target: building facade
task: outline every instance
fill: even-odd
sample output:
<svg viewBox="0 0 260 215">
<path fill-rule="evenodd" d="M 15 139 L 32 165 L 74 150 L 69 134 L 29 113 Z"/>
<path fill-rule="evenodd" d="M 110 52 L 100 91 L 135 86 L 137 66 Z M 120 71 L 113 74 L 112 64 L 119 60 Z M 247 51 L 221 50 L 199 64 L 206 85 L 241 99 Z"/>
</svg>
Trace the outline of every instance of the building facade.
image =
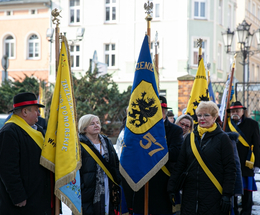
<svg viewBox="0 0 260 215">
<path fill-rule="evenodd" d="M 0 55 L 8 52 L 10 63 L 7 74 L 14 79 L 20 79 L 25 72 L 51 82 L 55 82 L 55 45 L 54 36 L 46 39 L 46 31 L 57 27 L 52 23 L 51 11 L 56 7 L 60 12 L 60 32 L 66 35 L 69 42 L 72 66 L 72 72 L 78 77 L 82 76 L 94 62 L 99 62 L 98 66 L 102 67 L 103 71 L 113 74 L 113 79 L 118 85 L 121 92 L 133 83 L 135 68 L 143 40 L 147 30 L 146 12 L 144 8 L 145 0 L 132 0 L 128 1 L 112 0 L 98 0 L 94 1 L 86 0 L 57 0 L 47 1 L 41 0 L 31 1 L 27 0 L 21 1 L 0 1 L 0 32 L 2 47 Z M 225 81 L 230 70 L 230 66 L 233 56 L 226 54 L 221 33 L 228 28 L 235 29 L 238 21 L 237 14 L 238 9 L 244 9 L 246 15 L 246 3 L 240 5 L 238 0 L 188 0 L 184 1 L 174 0 L 151 0 L 153 7 L 151 26 L 151 52 L 153 57 L 155 52 L 155 35 L 158 31 L 158 41 L 160 93 L 166 96 L 169 105 L 176 114 L 178 110 L 178 83 L 177 78 L 187 75 L 195 75 L 198 67 L 198 54 L 197 39 L 202 38 L 204 42 L 202 47 L 205 66 L 210 68 L 212 81 Z M 254 67 L 255 75 L 258 68 L 255 62 Z M 258 2 L 254 7 L 257 12 Z M 17 26 L 23 26 L 21 31 Z M 237 46 L 233 42 L 234 50 Z M 253 4 L 253 0 L 249 1 Z"/>
<path fill-rule="evenodd" d="M 49 50 L 50 46 L 46 38 L 46 31 L 49 27 L 50 23 L 50 1 L 42 0 L 28 1 L 30 0 L 18 1 L 0 1 L 0 36 L 1 46 L 0 53 L 1 59 L 4 55 L 8 56 L 9 61 L 8 74 L 8 78 L 12 80 L 18 80 L 22 81 L 26 75 L 29 76 L 34 76 L 40 80 L 49 81 L 50 63 Z M 2 72 L 0 75 L 2 78 Z"/>
</svg>

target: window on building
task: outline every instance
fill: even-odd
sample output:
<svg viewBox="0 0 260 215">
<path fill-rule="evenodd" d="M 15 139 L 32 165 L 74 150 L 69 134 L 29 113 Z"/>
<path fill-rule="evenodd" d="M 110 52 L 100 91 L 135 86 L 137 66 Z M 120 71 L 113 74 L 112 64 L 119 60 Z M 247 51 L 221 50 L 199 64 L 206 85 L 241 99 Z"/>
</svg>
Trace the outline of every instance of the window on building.
<svg viewBox="0 0 260 215">
<path fill-rule="evenodd" d="M 80 0 L 70 0 L 70 24 L 79 24 L 80 22 Z"/>
<path fill-rule="evenodd" d="M 198 66 L 199 54 L 199 52 L 198 54 L 199 48 L 197 46 L 197 39 L 195 39 L 193 40 L 192 49 L 192 65 L 194 65 Z M 207 40 L 203 40 L 202 45 L 202 56 L 204 60 L 205 63 L 206 61 L 205 57 L 209 57 L 207 55 Z"/>
<path fill-rule="evenodd" d="M 230 5 L 228 5 L 228 19 L 227 17 L 228 21 L 227 19 L 228 23 L 228 28 L 233 29 L 232 26 L 232 6 Z"/>
<path fill-rule="evenodd" d="M 4 50 L 5 48 L 4 52 L 6 56 L 7 54 L 8 58 L 14 58 L 14 50 L 15 52 L 14 47 L 14 39 L 11 35 L 7 37 L 4 41 Z"/>
<path fill-rule="evenodd" d="M 251 11 L 251 0 L 248 0 L 248 11 Z"/>
<path fill-rule="evenodd" d="M 218 57 L 217 62 L 217 68 L 218 70 L 222 70 L 222 54 L 223 50 L 222 49 L 222 45 L 220 44 L 218 44 L 218 48 L 217 59 Z"/>
<path fill-rule="evenodd" d="M 6 11 L 6 15 L 9 16 L 11 16 L 12 15 L 12 11 Z"/>
<path fill-rule="evenodd" d="M 105 9 L 105 21 L 107 22 L 116 21 L 116 0 L 106 0 Z"/>
<path fill-rule="evenodd" d="M 106 63 L 108 67 L 112 67 L 116 65 L 116 45 L 114 44 L 105 44 L 105 53 L 104 51 L 105 59 L 105 63 Z"/>
<path fill-rule="evenodd" d="M 219 15 L 218 13 L 219 17 L 219 24 L 222 25 L 223 23 L 223 0 L 219 0 Z"/>
<path fill-rule="evenodd" d="M 194 0 L 194 18 L 196 18 L 205 19 L 206 17 L 206 0 Z"/>
<path fill-rule="evenodd" d="M 167 97 L 167 91 L 165 90 L 160 90 L 160 91 L 159 95 L 162 96 Z"/>
<path fill-rule="evenodd" d="M 153 3 L 153 7 L 151 15 L 153 18 L 153 20 L 157 20 L 160 19 L 161 13 L 160 9 L 161 9 L 160 3 L 162 2 L 159 0 L 151 0 L 149 1 Z"/>
<path fill-rule="evenodd" d="M 255 9 L 256 11 L 256 6 L 254 2 L 252 5 L 252 13 L 255 17 L 256 13 L 256 12 Z"/>
<path fill-rule="evenodd" d="M 71 67 L 75 69 L 75 68 L 79 68 L 80 66 L 80 45 L 70 45 L 70 53 Z"/>
<path fill-rule="evenodd" d="M 30 10 L 30 14 L 33 15 L 37 14 L 36 13 L 36 10 L 34 9 L 32 10 Z"/>
<path fill-rule="evenodd" d="M 260 8 L 258 6 L 257 13 L 257 18 L 260 19 Z"/>
<path fill-rule="evenodd" d="M 257 65 L 256 74 L 256 81 L 259 81 L 260 79 L 260 73 L 259 75 L 260 71 L 259 65 Z"/>
<path fill-rule="evenodd" d="M 255 74 L 255 66 L 256 65 L 252 64 L 250 73 L 249 74 L 249 81 L 250 81 L 254 82 L 256 77 Z"/>
<path fill-rule="evenodd" d="M 39 54 L 40 44 L 39 39 L 37 35 L 33 34 L 29 39 L 28 42 L 29 50 L 28 55 L 29 59 L 35 59 L 37 58 L 38 60 L 39 56 L 40 52 Z"/>
</svg>

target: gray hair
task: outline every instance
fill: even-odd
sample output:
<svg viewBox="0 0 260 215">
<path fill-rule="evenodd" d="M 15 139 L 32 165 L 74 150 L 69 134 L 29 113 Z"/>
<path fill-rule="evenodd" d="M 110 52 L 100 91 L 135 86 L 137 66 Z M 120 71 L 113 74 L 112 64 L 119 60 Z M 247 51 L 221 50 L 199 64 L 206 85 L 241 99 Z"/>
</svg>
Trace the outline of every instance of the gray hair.
<svg viewBox="0 0 260 215">
<path fill-rule="evenodd" d="M 85 129 L 89 126 L 93 119 L 96 118 L 99 120 L 100 126 L 101 124 L 99 117 L 95 115 L 91 114 L 87 114 L 83 116 L 79 119 L 78 126 L 78 131 L 80 134 L 84 134 L 86 133 Z"/>
</svg>

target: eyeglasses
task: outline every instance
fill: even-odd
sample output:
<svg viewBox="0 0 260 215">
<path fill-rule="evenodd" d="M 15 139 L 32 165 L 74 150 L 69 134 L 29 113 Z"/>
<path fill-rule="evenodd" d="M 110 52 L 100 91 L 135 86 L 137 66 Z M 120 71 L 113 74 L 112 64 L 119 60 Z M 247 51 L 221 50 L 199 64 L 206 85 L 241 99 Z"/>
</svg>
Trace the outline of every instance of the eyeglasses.
<svg viewBox="0 0 260 215">
<path fill-rule="evenodd" d="M 208 118 L 212 115 L 209 114 L 207 114 L 201 115 L 203 114 L 197 114 L 197 117 L 200 118 L 205 117 L 203 118 Z"/>
<path fill-rule="evenodd" d="M 180 125 L 188 129 L 189 127 L 190 129 L 190 126 L 181 122 L 180 121 Z"/>
</svg>

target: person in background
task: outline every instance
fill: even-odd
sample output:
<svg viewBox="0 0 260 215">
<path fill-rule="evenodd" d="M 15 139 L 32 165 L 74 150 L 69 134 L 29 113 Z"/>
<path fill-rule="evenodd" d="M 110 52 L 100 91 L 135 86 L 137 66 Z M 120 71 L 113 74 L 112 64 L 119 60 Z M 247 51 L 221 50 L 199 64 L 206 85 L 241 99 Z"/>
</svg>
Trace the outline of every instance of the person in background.
<svg viewBox="0 0 260 215">
<path fill-rule="evenodd" d="M 43 129 L 35 124 L 38 122 L 39 111 L 37 110 L 45 106 L 37 103 L 37 97 L 32 93 L 26 92 L 15 95 L 13 99 L 13 109 L 11 110 L 13 114 L 0 131 L 0 215 L 9 215 L 13 214 L 26 215 L 51 215 L 51 190 L 50 171 L 40 165 L 41 148 L 43 147 L 44 135 Z"/>
<path fill-rule="evenodd" d="M 113 192 L 115 187 L 115 183 L 119 184 L 121 179 L 119 168 L 119 161 L 115 150 L 110 140 L 105 136 L 100 134 L 101 130 L 101 125 L 99 117 L 91 114 L 88 114 L 81 117 L 78 124 L 79 137 L 81 145 L 82 166 L 80 170 L 81 183 L 82 201 L 82 207 L 83 215 L 110 215 L 115 214 L 114 209 L 114 203 L 118 205 L 120 200 L 114 198 Z M 108 172 L 105 172 L 101 165 L 105 165 L 115 181 L 114 182 L 110 179 Z M 99 163 L 94 159 L 93 153 L 100 159 L 101 163 Z"/>
<path fill-rule="evenodd" d="M 175 124 L 176 124 L 182 128 L 183 130 L 183 134 L 184 140 L 187 135 L 188 134 L 193 131 L 194 124 L 193 121 L 192 117 L 189 115 L 183 115 L 179 116 L 176 120 Z"/>
<path fill-rule="evenodd" d="M 237 148 L 240 160 L 241 167 L 242 173 L 243 185 L 244 193 L 242 197 L 242 211 L 239 213 L 242 215 L 248 215 L 252 213 L 252 191 L 256 191 L 257 189 L 256 183 L 254 177 L 254 171 L 258 171 L 260 166 L 260 149 L 259 145 L 260 143 L 260 139 L 258 123 L 254 120 L 245 116 L 245 112 L 246 108 L 238 101 L 232 103 L 227 111 L 230 115 L 227 125 L 225 130 L 228 132 L 233 131 L 240 135 L 239 136 L 237 144 Z M 238 213 L 237 199 L 235 199 L 235 205 L 236 213 Z"/>
<path fill-rule="evenodd" d="M 168 191 L 171 199 L 175 200 L 175 194 L 178 190 L 177 184 L 181 174 L 189 169 L 188 173 L 182 187 L 182 193 L 181 214 L 184 215 L 196 214 L 201 215 L 209 214 L 224 215 L 228 215 L 231 208 L 231 198 L 234 193 L 234 188 L 236 176 L 236 168 L 232 143 L 228 136 L 215 121 L 218 116 L 219 109 L 215 103 L 211 101 L 201 101 L 196 110 L 196 112 L 198 119 L 198 124 L 191 133 L 187 135 L 182 146 L 178 161 L 168 183 Z"/>
<path fill-rule="evenodd" d="M 172 123 L 175 123 L 175 120 L 174 115 L 172 110 L 168 110 L 170 111 L 167 111 L 167 116 L 168 120 Z"/>
</svg>

